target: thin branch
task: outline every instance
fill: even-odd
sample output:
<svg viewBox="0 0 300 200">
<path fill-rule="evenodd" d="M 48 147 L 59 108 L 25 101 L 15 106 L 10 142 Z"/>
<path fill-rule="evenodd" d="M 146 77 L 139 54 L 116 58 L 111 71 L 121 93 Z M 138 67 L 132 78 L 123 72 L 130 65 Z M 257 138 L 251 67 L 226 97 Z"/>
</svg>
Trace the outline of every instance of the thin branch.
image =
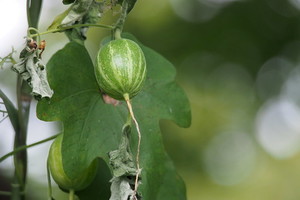
<svg viewBox="0 0 300 200">
<path fill-rule="evenodd" d="M 34 37 L 35 37 L 39 35 L 45 35 L 51 33 L 62 32 L 62 31 L 74 28 L 81 27 L 97 27 L 109 29 L 113 29 L 114 27 L 109 25 L 97 24 L 77 24 L 69 26 L 58 28 L 59 29 L 54 29 L 39 33 L 35 34 L 32 34 L 29 36 Z"/>
<path fill-rule="evenodd" d="M 44 143 L 51 140 L 55 139 L 59 134 L 55 134 L 57 135 L 52 136 L 40 141 L 33 143 L 29 145 L 27 145 L 21 146 L 17 148 L 13 151 L 8 153 L 1 157 L 0 158 L 0 163 L 6 159 L 7 158 L 25 149 L 27 149 L 31 147 L 33 147 L 40 144 Z"/>
<path fill-rule="evenodd" d="M 8 115 L 5 116 L 5 117 L 0 120 L 0 124 L 1 123 L 7 118 L 8 118 Z"/>
</svg>

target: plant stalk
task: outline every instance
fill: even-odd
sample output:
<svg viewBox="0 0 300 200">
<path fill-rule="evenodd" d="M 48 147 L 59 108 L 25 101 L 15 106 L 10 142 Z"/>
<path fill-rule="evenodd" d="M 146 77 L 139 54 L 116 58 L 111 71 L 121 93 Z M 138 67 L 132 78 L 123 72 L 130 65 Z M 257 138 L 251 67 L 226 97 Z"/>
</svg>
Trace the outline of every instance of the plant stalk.
<svg viewBox="0 0 300 200">
<path fill-rule="evenodd" d="M 29 117 L 30 106 L 32 98 L 30 94 L 31 90 L 27 82 L 23 81 L 20 75 L 18 75 L 17 80 L 17 114 L 19 126 L 15 132 L 14 146 L 14 150 L 22 146 L 26 146 L 27 132 Z M 12 200 L 25 200 L 25 195 L 24 193 L 26 184 L 27 170 L 27 150 L 25 149 L 15 154 L 14 155 L 14 162 L 15 170 L 13 182 L 12 187 Z M 42 0 L 27 0 L 26 6 L 27 12 L 27 19 L 29 27 L 37 28 L 42 4 Z"/>
<path fill-rule="evenodd" d="M 29 116 L 30 104 L 32 99 L 31 95 L 27 92 L 29 87 L 26 82 L 23 81 L 20 75 L 18 75 L 17 82 L 17 97 L 18 113 L 18 117 L 19 127 L 15 133 L 14 146 L 14 150 L 22 146 L 26 146 L 27 135 L 27 131 Z M 19 193 L 25 190 L 27 171 L 27 153 L 26 149 L 18 152 L 14 154 L 15 176 L 13 184 L 19 187 L 13 187 L 13 196 L 19 196 L 20 198 L 15 197 L 15 199 L 19 199 L 21 200 L 25 199 L 24 192 L 23 194 L 15 195 L 15 193 Z"/>
<path fill-rule="evenodd" d="M 121 39 L 121 35 L 123 28 L 128 12 L 127 13 L 128 7 L 128 2 L 125 0 L 124 0 L 122 4 L 122 11 L 120 16 L 113 30 L 112 29 L 112 33 L 113 39 Z"/>
</svg>

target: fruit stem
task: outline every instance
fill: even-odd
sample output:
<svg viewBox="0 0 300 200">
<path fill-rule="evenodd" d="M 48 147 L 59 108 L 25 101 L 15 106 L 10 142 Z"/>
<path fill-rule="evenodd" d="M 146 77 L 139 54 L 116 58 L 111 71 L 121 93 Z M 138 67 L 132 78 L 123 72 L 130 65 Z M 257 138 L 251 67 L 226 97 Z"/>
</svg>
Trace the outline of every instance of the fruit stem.
<svg viewBox="0 0 300 200">
<path fill-rule="evenodd" d="M 135 200 L 138 188 L 138 179 L 141 171 L 140 166 L 139 160 L 140 154 L 141 138 L 141 134 L 140 130 L 139 125 L 134 115 L 134 114 L 130 100 L 129 95 L 130 94 L 126 94 L 128 93 L 124 94 L 124 98 L 127 104 L 128 109 L 131 117 L 135 124 L 138 135 L 138 143 L 137 147 L 136 162 L 136 166 L 137 170 L 135 180 L 134 195 L 133 195 Z"/>
<path fill-rule="evenodd" d="M 70 191 L 69 189 L 69 200 L 75 200 L 75 192 L 72 188 Z"/>
</svg>

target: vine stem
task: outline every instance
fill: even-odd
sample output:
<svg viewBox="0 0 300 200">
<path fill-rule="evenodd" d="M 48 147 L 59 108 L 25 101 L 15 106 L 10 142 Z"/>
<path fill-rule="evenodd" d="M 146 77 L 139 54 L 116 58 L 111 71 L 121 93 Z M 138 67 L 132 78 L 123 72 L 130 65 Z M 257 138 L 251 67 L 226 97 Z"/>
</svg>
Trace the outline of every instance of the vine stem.
<svg viewBox="0 0 300 200">
<path fill-rule="evenodd" d="M 141 171 L 140 166 L 140 160 L 139 162 L 140 154 L 141 138 L 141 134 L 140 130 L 139 125 L 135 117 L 132 107 L 129 96 L 129 94 L 124 94 L 124 98 L 127 104 L 128 109 L 131 117 L 135 124 L 138 135 L 138 141 L 136 157 L 136 166 L 137 170 L 135 179 L 134 196 L 135 200 L 138 188 L 138 181 L 139 175 Z"/>
<path fill-rule="evenodd" d="M 47 159 L 47 176 L 48 190 L 48 200 L 52 200 L 53 199 L 52 197 L 52 193 L 51 178 L 49 166 L 49 162 Z"/>
<path fill-rule="evenodd" d="M 12 151 L 8 153 L 1 157 L 0 158 L 0 163 L 7 158 L 25 149 L 38 145 L 51 140 L 56 138 L 59 134 L 52 136 L 43 140 L 37 142 L 29 145 L 19 146 L 21 147 L 16 148 Z"/>
<path fill-rule="evenodd" d="M 114 27 L 109 25 L 97 24 L 76 24 L 74 25 L 68 26 L 56 29 L 49 30 L 44 32 L 33 34 L 31 34 L 31 37 L 35 37 L 41 35 L 45 35 L 51 33 L 59 32 L 70 29 L 80 27 L 98 27 L 102 28 L 113 29 Z"/>
<path fill-rule="evenodd" d="M 127 15 L 128 6 L 128 2 L 125 0 L 124 2 L 123 0 L 122 7 L 122 11 L 120 16 L 117 22 L 112 31 L 113 32 L 112 36 L 113 34 L 113 39 L 121 39 L 121 35 L 123 28 Z"/>
</svg>

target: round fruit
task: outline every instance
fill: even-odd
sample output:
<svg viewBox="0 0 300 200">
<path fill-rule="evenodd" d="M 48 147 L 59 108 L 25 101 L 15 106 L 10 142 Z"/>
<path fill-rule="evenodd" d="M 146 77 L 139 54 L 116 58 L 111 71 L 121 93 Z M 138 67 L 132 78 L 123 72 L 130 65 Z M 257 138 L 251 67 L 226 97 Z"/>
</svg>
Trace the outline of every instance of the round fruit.
<svg viewBox="0 0 300 200">
<path fill-rule="evenodd" d="M 69 190 L 74 190 L 76 191 L 81 190 L 87 187 L 92 181 L 96 174 L 98 165 L 97 160 L 94 160 L 91 164 L 83 173 L 78 175 L 75 179 L 70 179 L 66 174 L 63 168 L 61 149 L 63 134 L 61 134 L 55 139 L 50 148 L 49 154 L 48 157 L 48 165 L 52 176 L 55 181 L 62 189 Z"/>
<path fill-rule="evenodd" d="M 124 100 L 124 95 L 127 94 L 130 99 L 136 95 L 141 89 L 146 76 L 146 61 L 143 52 L 139 46 L 134 41 L 127 39 L 118 39 L 109 42 L 100 49 L 97 56 L 96 60 L 96 64 L 95 71 L 96 78 L 100 87 L 105 93 L 114 98 L 118 100 Z"/>
</svg>

